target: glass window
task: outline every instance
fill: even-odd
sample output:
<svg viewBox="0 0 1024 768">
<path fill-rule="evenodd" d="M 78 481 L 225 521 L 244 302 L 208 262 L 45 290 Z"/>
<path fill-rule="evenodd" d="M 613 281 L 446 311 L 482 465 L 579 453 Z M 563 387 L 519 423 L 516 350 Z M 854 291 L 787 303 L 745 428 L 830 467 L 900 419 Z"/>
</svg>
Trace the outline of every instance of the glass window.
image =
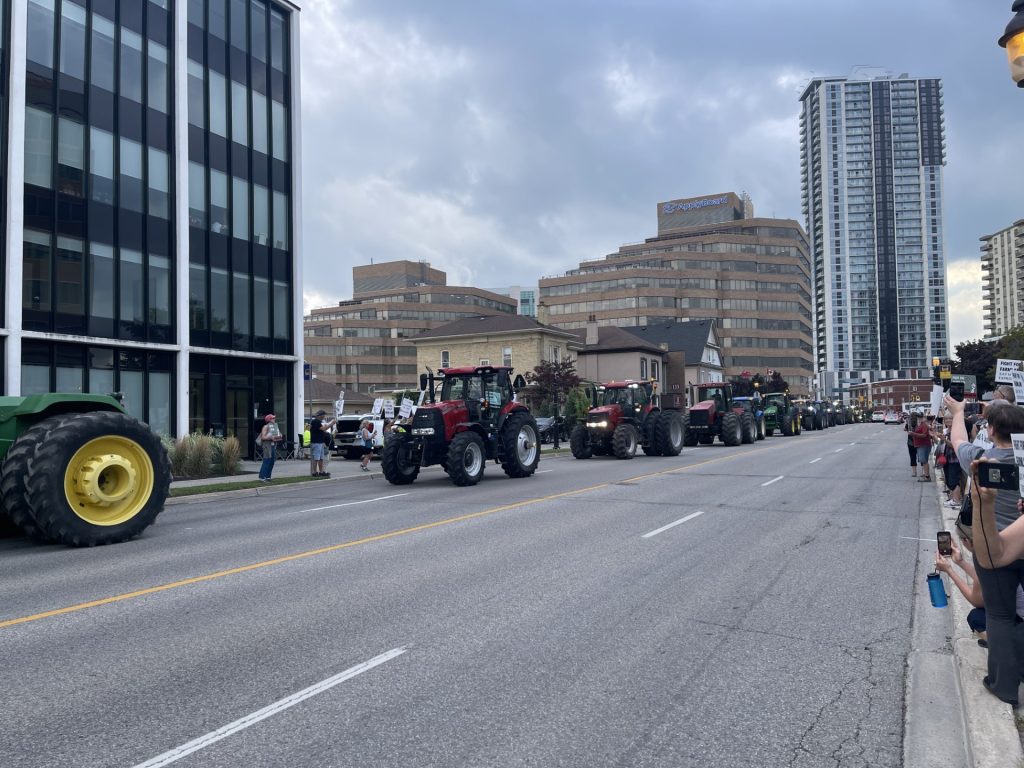
<svg viewBox="0 0 1024 768">
<path fill-rule="evenodd" d="M 231 137 L 234 142 L 248 146 L 248 104 L 247 99 L 248 91 L 244 85 L 232 80 L 231 85 L 231 102 L 232 110 Z"/>
<path fill-rule="evenodd" d="M 26 107 L 25 116 L 25 183 L 47 188 L 51 188 L 53 114 L 31 107 Z"/>
<path fill-rule="evenodd" d="M 210 168 L 210 230 L 215 233 L 230 234 L 230 227 L 228 217 L 229 208 L 228 199 L 228 175 Z"/>
<path fill-rule="evenodd" d="M 188 118 L 190 123 L 199 127 L 205 127 L 205 106 L 204 89 L 205 69 L 202 64 L 189 59 L 187 63 L 188 81 Z"/>
<path fill-rule="evenodd" d="M 148 59 L 147 82 L 147 104 L 149 108 L 166 114 L 168 110 L 168 53 L 166 47 L 148 39 L 147 44 Z"/>
<path fill-rule="evenodd" d="M 270 295 L 270 284 L 268 278 L 254 277 L 253 294 L 253 304 L 254 336 L 265 338 L 270 338 L 270 318 L 271 314 Z"/>
<path fill-rule="evenodd" d="M 269 245 L 270 209 L 269 193 L 266 187 L 254 184 L 253 189 L 253 242 L 262 245 Z"/>
<path fill-rule="evenodd" d="M 154 432 L 164 435 L 171 435 L 171 428 L 170 405 L 172 401 L 171 394 L 171 374 L 167 372 L 155 371 L 149 373 L 149 405 L 147 423 Z"/>
<path fill-rule="evenodd" d="M 272 112 L 273 154 L 273 158 L 283 161 L 288 161 L 288 148 L 287 144 L 288 138 L 287 112 L 285 107 L 281 102 L 271 100 Z"/>
<path fill-rule="evenodd" d="M 253 90 L 252 95 L 252 149 L 263 154 L 269 154 L 267 117 L 267 100 L 265 96 Z"/>
<path fill-rule="evenodd" d="M 54 35 L 55 7 L 54 0 L 29 0 L 27 22 L 27 58 L 31 61 L 52 69 L 54 57 Z"/>
<path fill-rule="evenodd" d="M 50 367 L 41 365 L 22 365 L 22 375 L 21 392 L 23 396 L 35 394 L 42 394 L 50 392 Z"/>
<path fill-rule="evenodd" d="M 234 177 L 232 188 L 232 227 L 234 236 L 239 239 L 248 239 L 249 235 L 249 185 L 245 180 Z"/>
<path fill-rule="evenodd" d="M 502 365 L 506 367 L 512 367 L 512 347 L 504 347 L 502 351 L 503 360 Z"/>
<path fill-rule="evenodd" d="M 149 214 L 165 219 L 169 218 L 169 185 L 168 154 L 161 150 L 150 147 L 148 150 Z"/>
<path fill-rule="evenodd" d="M 84 286 L 83 241 L 76 238 L 57 236 L 57 256 L 56 269 L 57 291 L 56 301 L 58 312 L 75 315 L 84 315 L 85 310 L 83 290 Z"/>
<path fill-rule="evenodd" d="M 69 2 L 63 2 L 61 12 L 61 32 L 60 71 L 79 80 L 85 81 L 86 51 L 86 28 L 87 14 L 85 8 Z"/>
<path fill-rule="evenodd" d="M 247 4 L 246 0 L 230 0 L 230 15 L 231 45 L 239 50 L 248 51 L 247 38 L 247 23 L 246 12 Z"/>
<path fill-rule="evenodd" d="M 234 273 L 233 278 L 233 320 L 232 329 L 235 334 L 246 335 L 250 334 L 249 313 L 249 276 L 244 273 Z"/>
<path fill-rule="evenodd" d="M 227 138 L 227 80 L 221 75 L 211 70 L 208 72 L 209 86 L 209 129 L 212 133 Z"/>
<path fill-rule="evenodd" d="M 288 284 L 275 280 L 273 284 L 274 298 L 274 304 L 273 313 L 274 337 L 278 339 L 290 339 L 291 311 Z"/>
<path fill-rule="evenodd" d="M 289 213 L 288 196 L 283 193 L 274 191 L 273 196 L 273 231 L 274 247 L 284 250 L 289 249 Z"/>
<path fill-rule="evenodd" d="M 90 292 L 89 313 L 91 317 L 113 320 L 114 316 L 114 250 L 112 246 L 96 243 L 90 243 Z"/>
<path fill-rule="evenodd" d="M 56 368 L 56 384 L 55 391 L 63 393 L 82 393 L 83 389 L 84 367 L 80 366 L 62 365 L 58 364 Z"/>
<path fill-rule="evenodd" d="M 26 229 L 24 233 L 23 256 L 23 308 L 47 312 L 51 310 L 51 237 L 49 233 Z"/>
<path fill-rule="evenodd" d="M 201 265 L 191 264 L 189 271 L 189 306 L 190 328 L 196 330 L 206 330 L 208 326 L 206 294 L 206 272 L 205 267 Z"/>
<path fill-rule="evenodd" d="M 113 134 L 94 127 L 90 127 L 90 177 L 91 199 L 112 205 L 114 201 L 114 138 Z"/>
<path fill-rule="evenodd" d="M 285 64 L 286 54 L 286 49 L 285 20 L 283 15 L 275 10 L 271 10 L 271 63 L 273 68 L 281 72 L 287 72 L 287 68 Z"/>
<path fill-rule="evenodd" d="M 120 375 L 120 390 L 124 396 L 123 404 L 127 413 L 139 421 L 144 421 L 144 373 L 140 371 L 125 370 L 122 368 Z"/>
<path fill-rule="evenodd" d="M 208 30 L 210 34 L 222 40 L 226 40 L 226 0 L 208 0 Z"/>
<path fill-rule="evenodd" d="M 84 125 L 61 116 L 58 121 L 58 190 L 75 197 L 84 197 Z"/>
<path fill-rule="evenodd" d="M 126 138 L 120 137 L 120 207 L 132 211 L 143 212 L 143 171 L 142 144 Z"/>
<path fill-rule="evenodd" d="M 143 98 L 143 86 L 142 75 L 143 71 L 142 38 L 139 34 L 121 26 L 120 33 L 120 55 L 120 96 L 142 104 Z"/>
<path fill-rule="evenodd" d="M 205 227 L 206 213 L 205 176 L 205 167 L 199 163 L 189 162 L 189 226 Z"/>
<path fill-rule="evenodd" d="M 170 263 L 167 257 L 150 254 L 148 268 L 148 319 L 151 324 L 162 325 L 171 325 L 170 306 L 171 301 L 170 290 Z"/>
<path fill-rule="evenodd" d="M 108 19 L 93 13 L 92 17 L 92 36 L 90 81 L 93 86 L 101 88 L 111 92 L 115 92 L 115 25 Z"/>
<path fill-rule="evenodd" d="M 251 0 L 251 16 L 250 20 L 251 34 L 251 54 L 257 60 L 265 64 L 267 57 L 266 6 L 258 0 Z"/>
<path fill-rule="evenodd" d="M 229 297 L 229 290 L 228 273 L 226 269 L 213 267 L 210 271 L 210 327 L 212 331 L 225 332 L 229 329 L 228 319 Z"/>
<path fill-rule="evenodd" d="M 104 394 L 115 392 L 114 375 L 113 368 L 106 368 L 90 367 L 88 373 L 88 389 L 89 393 Z"/>
<path fill-rule="evenodd" d="M 189 23 L 193 24 L 201 29 L 205 29 L 204 20 L 204 4 L 203 0 L 188 0 L 187 18 Z"/>
<path fill-rule="evenodd" d="M 141 323 L 145 321 L 144 308 L 145 287 L 143 280 L 143 254 L 138 251 L 127 249 L 120 249 L 120 321 Z"/>
</svg>

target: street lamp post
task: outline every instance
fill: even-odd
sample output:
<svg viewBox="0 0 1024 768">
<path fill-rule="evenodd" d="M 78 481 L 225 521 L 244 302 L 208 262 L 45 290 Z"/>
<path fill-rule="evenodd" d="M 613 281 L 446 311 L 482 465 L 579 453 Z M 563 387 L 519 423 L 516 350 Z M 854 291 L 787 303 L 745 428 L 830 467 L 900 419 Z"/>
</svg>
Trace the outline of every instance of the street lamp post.
<svg viewBox="0 0 1024 768">
<path fill-rule="evenodd" d="M 1006 49 L 1009 62 L 1011 76 L 1019 88 L 1024 88 L 1024 0 L 1015 0 L 1011 8 L 1015 15 L 1006 26 L 1004 33 L 998 40 L 998 44 Z"/>
</svg>

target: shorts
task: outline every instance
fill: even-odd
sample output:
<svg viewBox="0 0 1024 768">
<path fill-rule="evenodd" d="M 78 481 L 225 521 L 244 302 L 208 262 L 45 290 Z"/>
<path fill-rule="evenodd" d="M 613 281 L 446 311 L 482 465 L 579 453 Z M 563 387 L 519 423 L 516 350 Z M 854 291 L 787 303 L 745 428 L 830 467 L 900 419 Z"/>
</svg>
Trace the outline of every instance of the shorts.
<svg viewBox="0 0 1024 768">
<path fill-rule="evenodd" d="M 931 448 L 931 446 L 919 446 L 917 449 L 917 461 L 920 466 L 925 467 L 928 465 L 928 460 Z"/>
<path fill-rule="evenodd" d="M 325 459 L 326 455 L 326 444 L 322 443 L 312 443 L 311 448 L 311 459 L 314 461 L 319 461 Z"/>
</svg>

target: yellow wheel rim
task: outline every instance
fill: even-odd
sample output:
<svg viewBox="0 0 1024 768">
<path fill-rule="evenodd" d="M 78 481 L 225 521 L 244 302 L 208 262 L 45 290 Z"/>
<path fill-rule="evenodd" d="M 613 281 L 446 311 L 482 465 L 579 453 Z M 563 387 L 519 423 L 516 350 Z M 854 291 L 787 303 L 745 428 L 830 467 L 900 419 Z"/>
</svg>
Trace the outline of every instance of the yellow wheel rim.
<svg viewBox="0 0 1024 768">
<path fill-rule="evenodd" d="M 64 486 L 66 498 L 72 510 L 83 520 L 93 525 L 114 526 L 131 519 L 141 511 L 152 495 L 155 475 L 153 464 L 145 450 L 135 441 L 124 437 L 109 435 L 89 441 L 73 455 L 65 471 Z"/>
</svg>

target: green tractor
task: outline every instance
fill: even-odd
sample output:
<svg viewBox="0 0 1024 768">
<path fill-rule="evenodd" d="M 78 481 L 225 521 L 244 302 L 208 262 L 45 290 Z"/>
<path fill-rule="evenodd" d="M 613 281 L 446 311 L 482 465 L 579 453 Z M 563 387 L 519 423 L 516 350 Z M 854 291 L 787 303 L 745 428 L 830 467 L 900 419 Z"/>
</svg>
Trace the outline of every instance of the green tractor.
<svg viewBox="0 0 1024 768">
<path fill-rule="evenodd" d="M 72 546 L 93 546 L 125 541 L 143 532 L 163 509 L 171 479 L 169 458 L 158 436 L 145 425 L 127 414 L 115 396 L 78 394 L 42 394 L 23 397 L 0 397 L 0 514 L 35 539 Z"/>
<path fill-rule="evenodd" d="M 799 435 L 802 430 L 801 416 L 800 409 L 791 400 L 788 394 L 784 392 L 775 392 L 764 395 L 764 409 L 765 431 L 767 436 L 772 436 L 777 429 L 782 435 L 787 436 Z"/>
</svg>

